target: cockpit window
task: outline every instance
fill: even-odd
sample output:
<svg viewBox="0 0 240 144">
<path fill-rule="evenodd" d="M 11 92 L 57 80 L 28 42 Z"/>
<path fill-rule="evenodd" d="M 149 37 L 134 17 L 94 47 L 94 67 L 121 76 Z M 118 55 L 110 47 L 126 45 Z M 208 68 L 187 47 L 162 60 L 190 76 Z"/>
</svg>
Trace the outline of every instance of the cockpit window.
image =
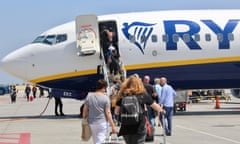
<svg viewBox="0 0 240 144">
<path fill-rule="evenodd" d="M 43 42 L 43 41 L 45 38 L 45 36 L 39 36 L 31 43 L 39 43 Z"/>
<path fill-rule="evenodd" d="M 49 35 L 44 39 L 43 43 L 50 44 L 50 45 L 55 44 L 56 40 L 56 36 L 54 35 Z"/>
<path fill-rule="evenodd" d="M 56 43 L 60 43 L 67 40 L 67 35 L 65 34 L 60 34 L 62 35 L 57 35 L 56 39 Z"/>
<path fill-rule="evenodd" d="M 54 44 L 63 42 L 67 40 L 67 35 L 65 34 L 61 34 L 57 35 L 51 35 L 39 36 L 31 43 L 42 43 L 50 45 L 53 45 Z"/>
</svg>

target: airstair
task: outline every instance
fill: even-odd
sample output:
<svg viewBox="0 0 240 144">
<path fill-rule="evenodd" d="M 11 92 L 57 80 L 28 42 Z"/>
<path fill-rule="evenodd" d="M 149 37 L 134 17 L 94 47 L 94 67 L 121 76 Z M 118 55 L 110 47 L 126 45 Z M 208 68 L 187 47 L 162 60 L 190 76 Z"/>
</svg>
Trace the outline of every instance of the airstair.
<svg viewBox="0 0 240 144">
<path fill-rule="evenodd" d="M 113 76 L 110 74 L 110 70 L 108 64 L 105 62 L 104 57 L 103 51 L 101 49 L 101 56 L 103 57 L 102 59 L 102 63 L 103 61 L 101 68 L 102 66 L 102 73 L 104 77 L 104 78 L 107 82 L 108 83 L 107 94 L 110 95 L 110 88 L 113 84 L 113 79 L 116 75 L 117 76 L 120 78 L 122 76 L 126 78 L 126 71 L 124 67 L 124 64 L 122 64 L 122 67 L 121 67 L 123 71 L 122 74 L 118 74 Z"/>
</svg>

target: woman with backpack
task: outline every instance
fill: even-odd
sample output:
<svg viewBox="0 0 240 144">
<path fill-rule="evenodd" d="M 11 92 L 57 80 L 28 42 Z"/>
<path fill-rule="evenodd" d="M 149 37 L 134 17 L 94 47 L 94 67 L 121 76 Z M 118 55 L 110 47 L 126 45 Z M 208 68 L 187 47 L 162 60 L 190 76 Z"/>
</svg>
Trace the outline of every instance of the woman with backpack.
<svg viewBox="0 0 240 144">
<path fill-rule="evenodd" d="M 145 125 L 145 117 L 144 113 L 145 109 L 145 104 L 149 105 L 155 110 L 158 112 L 162 112 L 163 110 L 159 105 L 152 100 L 151 96 L 147 95 L 145 91 L 145 89 L 143 83 L 140 78 L 133 75 L 126 79 L 122 84 L 118 94 L 118 98 L 117 105 L 115 109 L 115 114 L 121 114 L 121 120 L 122 118 L 120 130 L 118 135 L 123 137 L 126 143 L 127 144 L 144 144 L 147 131 Z M 123 112 L 127 109 L 129 109 L 125 107 L 124 104 L 130 101 L 128 98 L 130 98 L 131 97 L 137 97 L 138 101 L 133 105 L 140 105 L 140 110 L 136 110 L 139 112 L 138 117 L 135 122 L 133 119 L 130 119 L 132 115 L 136 115 L 137 114 L 128 115 Z M 127 107 L 127 105 L 132 105 L 130 104 L 126 104 Z M 128 100 L 124 100 L 127 98 Z"/>
</svg>

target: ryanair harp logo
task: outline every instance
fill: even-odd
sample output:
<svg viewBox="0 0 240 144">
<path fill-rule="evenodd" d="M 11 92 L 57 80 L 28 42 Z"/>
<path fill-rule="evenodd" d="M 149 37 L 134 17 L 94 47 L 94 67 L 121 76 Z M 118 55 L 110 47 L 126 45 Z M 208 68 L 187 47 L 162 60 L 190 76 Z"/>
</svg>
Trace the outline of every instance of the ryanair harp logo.
<svg viewBox="0 0 240 144">
<path fill-rule="evenodd" d="M 132 22 L 131 24 L 125 23 L 123 23 L 123 27 L 122 29 L 123 33 L 128 40 L 132 43 L 133 43 L 139 48 L 143 55 L 146 47 L 147 42 L 151 35 L 153 30 L 153 26 L 156 24 L 152 24 L 140 22 Z"/>
</svg>

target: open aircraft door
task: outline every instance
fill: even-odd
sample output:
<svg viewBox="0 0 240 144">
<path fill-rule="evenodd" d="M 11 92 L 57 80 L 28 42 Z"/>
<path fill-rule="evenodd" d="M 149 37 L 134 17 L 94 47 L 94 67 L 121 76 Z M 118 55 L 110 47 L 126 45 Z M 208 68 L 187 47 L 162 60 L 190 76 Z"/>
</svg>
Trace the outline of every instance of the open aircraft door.
<svg viewBox="0 0 240 144">
<path fill-rule="evenodd" d="M 97 50 L 98 52 L 100 48 L 99 43 L 99 35 L 98 24 L 98 20 L 96 15 L 81 15 L 76 18 L 76 45 L 79 50 L 78 55 L 91 55 L 96 53 Z"/>
</svg>

